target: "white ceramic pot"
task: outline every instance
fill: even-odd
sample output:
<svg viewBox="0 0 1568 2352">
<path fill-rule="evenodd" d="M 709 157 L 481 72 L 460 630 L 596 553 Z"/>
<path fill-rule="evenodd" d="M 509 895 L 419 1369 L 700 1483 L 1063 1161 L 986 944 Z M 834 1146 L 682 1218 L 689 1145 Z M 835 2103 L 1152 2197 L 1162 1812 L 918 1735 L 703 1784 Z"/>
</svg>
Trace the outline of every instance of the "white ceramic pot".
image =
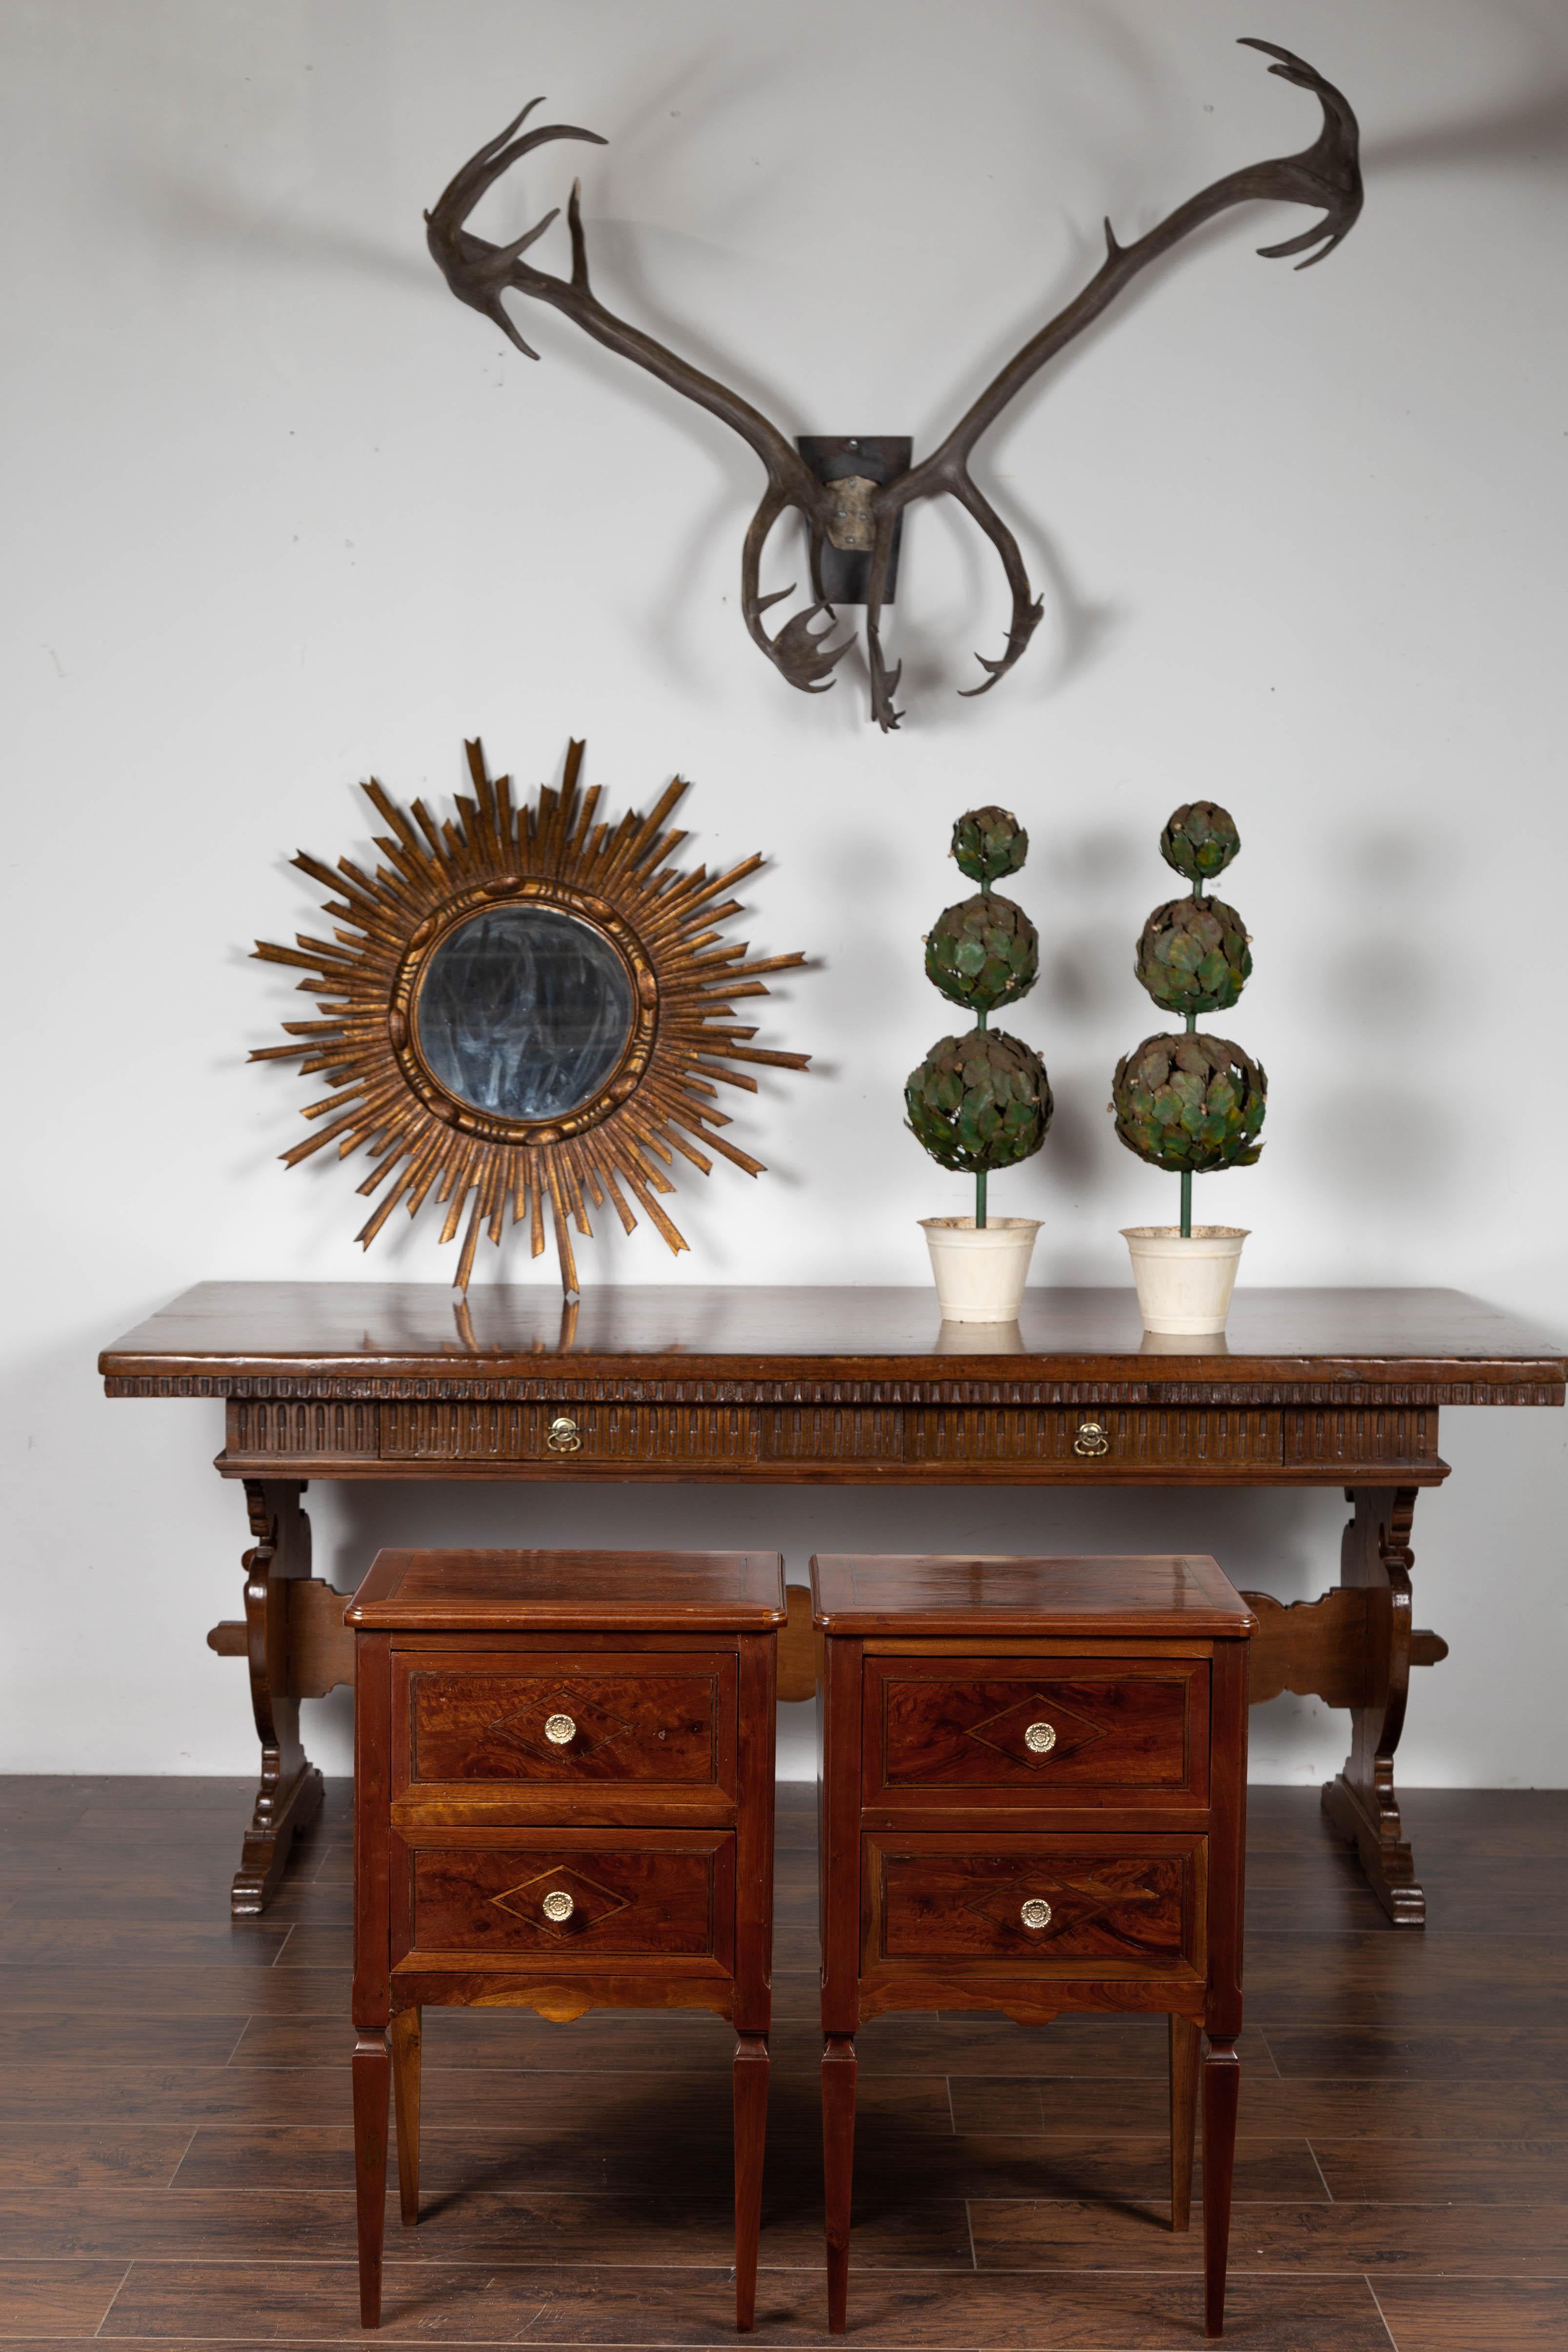
<svg viewBox="0 0 1568 2352">
<path fill-rule="evenodd" d="M 1248 1229 L 1199 1225 L 1186 1237 L 1174 1226 L 1122 1228 L 1130 1251 L 1139 1302 L 1145 1328 L 1153 1333 L 1198 1335 L 1222 1332 L 1229 1309 L 1241 1251 Z"/>
<path fill-rule="evenodd" d="M 977 1227 L 973 1217 L 943 1217 L 920 1220 L 927 1239 L 943 1323 L 1008 1323 L 1016 1321 L 1040 1220 L 991 1217 L 984 1227 Z"/>
</svg>

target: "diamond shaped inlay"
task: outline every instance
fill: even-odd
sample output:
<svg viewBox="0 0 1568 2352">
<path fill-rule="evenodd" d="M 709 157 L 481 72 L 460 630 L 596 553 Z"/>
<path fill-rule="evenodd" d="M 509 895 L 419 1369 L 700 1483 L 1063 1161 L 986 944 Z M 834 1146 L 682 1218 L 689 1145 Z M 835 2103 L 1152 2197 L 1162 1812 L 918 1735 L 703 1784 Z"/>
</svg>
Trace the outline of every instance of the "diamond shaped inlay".
<svg viewBox="0 0 1568 2352">
<path fill-rule="evenodd" d="M 544 1689 L 523 1706 L 497 1717 L 483 1727 L 479 1738 L 552 1761 L 569 1758 L 584 1759 L 608 1748 L 629 1733 L 632 1727 L 569 1685 Z M 564 1741 L 551 1738 L 549 1726 L 571 1719 L 575 1729 Z"/>
<path fill-rule="evenodd" d="M 1063 1703 L 1058 1696 L 1048 1699 L 1037 1690 L 999 1713 L 966 1728 L 964 1736 L 1037 1771 L 1048 1768 L 1107 1738 L 1111 1727 Z M 1043 1746 L 1029 1740 L 1029 1730 L 1044 1722 L 1056 1733 L 1054 1740 Z"/>
<path fill-rule="evenodd" d="M 1143 1887 L 1107 1886 L 1091 1877 L 1082 1881 L 1047 1878 L 1036 1870 L 1009 1883 L 994 1883 L 965 1908 L 972 1913 L 1018 1934 L 1025 1940 L 1036 1943 L 1085 1925 L 1110 1910 L 1160 1900 L 1158 1891 Z M 1048 1902 L 1048 1917 L 1043 1921 L 1025 1920 L 1023 1914 L 1043 1900 Z"/>
<path fill-rule="evenodd" d="M 597 1927 L 627 1906 L 629 1899 L 600 1885 L 569 1864 L 552 1864 L 527 1880 L 488 1899 L 496 1906 L 556 1941 L 567 1940 Z M 544 1909 L 546 1895 L 560 1891 L 571 1895 L 572 1908 L 568 1916 L 559 1921 L 552 1920 Z"/>
</svg>

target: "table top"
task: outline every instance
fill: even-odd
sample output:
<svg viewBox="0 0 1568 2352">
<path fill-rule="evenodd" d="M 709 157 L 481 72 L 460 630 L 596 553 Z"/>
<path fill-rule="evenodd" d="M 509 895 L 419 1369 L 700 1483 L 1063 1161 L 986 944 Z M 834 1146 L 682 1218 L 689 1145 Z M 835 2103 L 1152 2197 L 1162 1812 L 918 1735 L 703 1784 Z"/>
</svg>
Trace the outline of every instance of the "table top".
<svg viewBox="0 0 1568 2352">
<path fill-rule="evenodd" d="M 345 1613 L 346 1624 L 363 1629 L 463 1633 L 558 1629 L 576 1631 L 769 1632 L 785 1622 L 784 1560 L 776 1552 L 419 1549 L 385 1549 L 378 1552 Z"/>
<path fill-rule="evenodd" d="M 831 1634 L 912 1638 L 926 1636 L 1091 1636 L 1113 1632 L 1120 1636 L 1202 1637 L 1250 1635 L 1258 1620 L 1210 1556 L 1063 1557 L 823 1555 L 811 1561 L 815 1622 Z"/>
<path fill-rule="evenodd" d="M 1288 1383 L 1372 1387 L 1432 1402 L 1563 1404 L 1568 1369 L 1562 1346 L 1536 1328 L 1466 1293 L 1438 1288 L 1238 1288 L 1225 1335 L 1174 1340 L 1144 1333 L 1131 1287 L 1030 1289 L 1016 1326 L 942 1325 L 931 1287 L 647 1286 L 600 1288 L 568 1306 L 543 1286 L 489 1286 L 462 1298 L 438 1284 L 215 1281 L 197 1285 L 102 1351 L 99 1365 L 110 1394 L 406 1394 L 412 1380 L 425 1395 L 498 1395 L 532 1390 L 595 1394 L 595 1386 L 697 1395 L 708 1382 L 731 1397 L 768 1387 L 785 1395 L 825 1394 L 832 1382 L 880 1381 L 958 1391 L 979 1382 L 1127 1384 L 1152 1398 L 1274 1389 Z"/>
</svg>

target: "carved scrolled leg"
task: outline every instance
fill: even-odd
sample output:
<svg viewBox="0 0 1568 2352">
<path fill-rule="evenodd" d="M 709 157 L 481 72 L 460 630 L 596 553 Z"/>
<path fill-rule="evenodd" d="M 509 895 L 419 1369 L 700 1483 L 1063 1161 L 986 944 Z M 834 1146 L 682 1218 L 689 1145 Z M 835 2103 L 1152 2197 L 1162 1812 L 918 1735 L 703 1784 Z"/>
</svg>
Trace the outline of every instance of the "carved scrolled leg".
<svg viewBox="0 0 1568 2352">
<path fill-rule="evenodd" d="M 1366 1703 L 1352 1707 L 1352 1745 L 1343 1770 L 1322 1790 L 1323 1811 L 1342 1837 L 1356 1845 L 1370 1885 L 1395 1927 L 1422 1928 L 1426 1918 L 1425 1895 L 1415 1875 L 1413 1853 L 1405 1839 L 1394 1782 L 1393 1760 L 1403 1726 L 1412 1654 L 1410 1538 L 1416 1489 L 1350 1489 L 1355 1514 L 1343 1532 L 1341 1586 L 1366 1592 Z"/>
<path fill-rule="evenodd" d="M 244 1481 L 254 1546 L 244 1556 L 246 1647 L 255 1723 L 261 1748 L 261 1773 L 254 1811 L 231 1891 L 231 1912 L 236 1918 L 258 1916 L 282 1876 L 292 1839 L 319 1813 L 324 1794 L 321 1774 L 305 1757 L 300 1738 L 298 1698 L 291 1695 L 289 1646 L 289 1584 L 310 1574 L 310 1521 L 300 1507 L 303 1481 Z"/>
</svg>

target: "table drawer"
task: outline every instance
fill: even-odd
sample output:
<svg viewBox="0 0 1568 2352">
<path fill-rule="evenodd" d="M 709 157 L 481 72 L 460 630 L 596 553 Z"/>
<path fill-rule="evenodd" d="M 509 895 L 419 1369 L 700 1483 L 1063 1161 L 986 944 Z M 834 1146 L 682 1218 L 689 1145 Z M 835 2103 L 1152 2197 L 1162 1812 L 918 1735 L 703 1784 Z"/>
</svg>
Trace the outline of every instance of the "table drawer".
<svg viewBox="0 0 1568 2352">
<path fill-rule="evenodd" d="M 690 1792 L 733 1789 L 736 1733 L 736 1662 L 734 1653 L 596 1655 L 588 1660 L 580 1652 L 478 1657 L 471 1651 L 395 1656 L 395 1746 L 399 1763 L 396 1795 L 457 1786 L 474 1792 L 523 1785 L 531 1790 L 671 1787 Z"/>
<path fill-rule="evenodd" d="M 901 1464 L 916 1474 L 964 1464 L 998 1477 L 1030 1480 L 1049 1470 L 1077 1481 L 1139 1479 L 1153 1482 L 1176 1468 L 1203 1468 L 1223 1475 L 1245 1468 L 1279 1466 L 1283 1458 L 1282 1420 L 1279 1411 L 1218 1405 L 1180 1409 L 1105 1404 L 1091 1401 L 1079 1406 L 899 1405 L 794 1405 L 760 1411 L 759 1453 L 762 1462 Z"/>
<path fill-rule="evenodd" d="M 755 1456 L 755 1415 L 746 1407 L 602 1402 L 558 1396 L 545 1401 L 407 1402 L 380 1408 L 379 1451 L 382 1460 L 533 1463 L 568 1475 L 601 1465 L 622 1464 L 674 1469 L 741 1465 Z"/>
<path fill-rule="evenodd" d="M 664 1963 L 705 1963 L 725 1974 L 733 1964 L 734 1840 L 731 1832 L 575 1832 L 559 1838 L 543 1832 L 472 1832 L 393 1836 L 393 1964 L 405 1969 L 500 1968 L 574 1971 Z"/>
<path fill-rule="evenodd" d="M 1201 1837 L 1086 1838 L 908 1836 L 872 1835 L 865 1837 L 864 1967 L 1002 1963 L 1009 1972 L 1075 1973 L 1089 1963 L 1121 1973 L 1185 1974 L 1203 1968 L 1205 1840 Z"/>
<path fill-rule="evenodd" d="M 1032 1659 L 1016 1656 L 986 1658 L 870 1656 L 864 1662 L 864 1802 L 923 1801 L 938 1791 L 984 1791 L 988 1802 L 1083 1805 L 1124 1799 L 1202 1805 L 1207 1799 L 1209 1665 L 1207 1660 Z"/>
</svg>

